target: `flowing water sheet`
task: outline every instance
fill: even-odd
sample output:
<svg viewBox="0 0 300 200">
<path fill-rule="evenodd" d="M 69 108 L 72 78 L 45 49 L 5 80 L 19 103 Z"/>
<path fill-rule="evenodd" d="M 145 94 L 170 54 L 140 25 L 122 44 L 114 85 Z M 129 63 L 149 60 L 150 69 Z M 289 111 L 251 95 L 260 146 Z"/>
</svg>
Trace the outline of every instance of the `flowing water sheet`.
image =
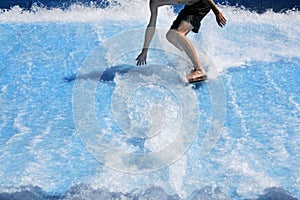
<svg viewBox="0 0 300 200">
<path fill-rule="evenodd" d="M 148 54 L 147 66 L 135 67 L 135 59 L 141 49 L 146 25 L 149 17 L 148 2 L 140 0 L 123 0 L 104 9 L 74 5 L 66 10 L 34 7 L 32 11 L 24 11 L 16 7 L 0 14 L 0 199 L 194 199 L 298 199 L 300 195 L 300 129 L 300 78 L 300 15 L 298 11 L 283 13 L 266 12 L 260 15 L 245 10 L 229 7 L 221 8 L 228 21 L 226 28 L 218 28 L 212 12 L 203 20 L 199 34 L 188 34 L 189 39 L 194 43 L 201 60 L 208 71 L 209 81 L 194 87 L 186 84 L 185 76 L 189 71 L 189 59 L 166 41 L 165 34 L 176 16 L 170 6 L 159 8 L 158 29 Z"/>
</svg>

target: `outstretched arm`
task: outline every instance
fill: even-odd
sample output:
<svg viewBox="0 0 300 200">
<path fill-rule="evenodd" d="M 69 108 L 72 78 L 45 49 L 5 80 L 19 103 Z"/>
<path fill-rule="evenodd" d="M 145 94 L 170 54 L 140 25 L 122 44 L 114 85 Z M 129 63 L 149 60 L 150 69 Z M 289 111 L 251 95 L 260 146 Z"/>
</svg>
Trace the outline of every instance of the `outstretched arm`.
<svg viewBox="0 0 300 200">
<path fill-rule="evenodd" d="M 207 0 L 207 1 L 214 13 L 216 17 L 216 20 L 219 26 L 221 27 L 225 26 L 226 23 L 226 19 L 223 15 L 219 10 L 215 4 L 213 0 Z"/>
<path fill-rule="evenodd" d="M 155 32 L 157 17 L 158 6 L 156 2 L 158 1 L 150 0 L 150 7 L 151 15 L 149 23 L 146 29 L 143 48 L 141 53 L 140 53 L 136 59 L 137 61 L 137 65 L 142 65 L 146 64 L 147 54 L 149 46 L 152 40 L 153 36 Z"/>
</svg>

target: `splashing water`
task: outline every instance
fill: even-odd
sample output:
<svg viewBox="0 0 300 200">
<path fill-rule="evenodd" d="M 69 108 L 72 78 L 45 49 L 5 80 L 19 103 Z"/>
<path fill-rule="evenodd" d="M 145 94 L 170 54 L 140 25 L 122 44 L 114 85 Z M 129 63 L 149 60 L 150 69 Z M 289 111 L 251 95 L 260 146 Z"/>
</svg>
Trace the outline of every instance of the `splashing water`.
<svg viewBox="0 0 300 200">
<path fill-rule="evenodd" d="M 300 165 L 299 111 L 300 37 L 300 12 L 274 13 L 270 11 L 260 15 L 248 11 L 230 7 L 221 8 L 229 23 L 222 29 L 217 26 L 212 12 L 203 20 L 199 34 L 188 34 L 195 45 L 200 58 L 213 78 L 198 88 L 186 87 L 184 77 L 190 65 L 187 58 L 167 43 L 164 35 L 176 16 L 169 5 L 159 9 L 158 32 L 148 56 L 148 67 L 135 68 L 135 59 L 142 46 L 143 36 L 149 17 L 148 2 L 123 0 L 117 5 L 103 9 L 73 5 L 68 10 L 35 8 L 33 12 L 23 11 L 16 7 L 0 14 L 0 99 L 1 103 L 0 112 L 0 198 L 17 198 L 21 194 L 24 199 L 36 198 L 71 199 L 78 198 L 173 199 L 263 199 L 268 197 L 288 199 L 300 198 Z M 86 111 L 87 119 L 91 116 L 99 128 L 83 139 L 74 112 L 74 102 Z M 165 148 L 171 142 L 178 141 L 179 156 L 172 157 L 172 152 L 138 160 L 133 156 L 126 160 L 123 153 L 147 155 Z M 87 145 L 86 141 L 121 149 L 120 154 L 102 153 L 97 158 L 99 146 Z M 73 89 L 83 85 L 85 90 L 76 94 L 80 95 L 87 91 L 94 95 L 76 102 Z M 178 137 L 177 131 L 186 126 L 183 130 L 197 130 L 187 138 L 188 133 Z M 210 131 L 223 133 L 220 137 L 207 137 Z M 90 122 L 82 120 L 84 127 L 94 129 Z M 212 149 L 204 155 L 203 149 L 212 145 Z M 86 107 L 89 98 L 95 103 Z M 111 166 L 116 164 L 124 167 L 115 169 Z M 150 163 L 157 170 L 148 170 Z M 221 99 L 225 100 L 223 113 Z M 121 172 L 124 170 L 143 173 Z M 222 118 L 224 113 L 225 120 L 213 120 Z M 103 155 L 117 155 L 112 158 Z M 223 130 L 213 130 L 219 126 Z M 222 87 L 217 87 L 218 83 L 222 83 Z"/>
</svg>

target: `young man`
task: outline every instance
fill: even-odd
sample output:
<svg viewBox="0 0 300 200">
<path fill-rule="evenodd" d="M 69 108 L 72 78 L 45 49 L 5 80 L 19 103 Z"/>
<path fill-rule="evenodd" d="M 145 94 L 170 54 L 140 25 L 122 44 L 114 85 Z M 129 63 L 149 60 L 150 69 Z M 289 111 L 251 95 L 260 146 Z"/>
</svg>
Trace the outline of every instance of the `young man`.
<svg viewBox="0 0 300 200">
<path fill-rule="evenodd" d="M 150 0 L 150 7 L 151 15 L 149 23 L 146 30 L 145 37 L 144 45 L 142 51 L 136 59 L 137 61 L 137 65 L 142 65 L 146 64 L 147 54 L 148 49 L 151 41 L 153 37 L 155 30 L 157 18 L 158 7 L 165 5 L 180 4 L 184 4 L 185 6 L 180 12 L 171 27 L 167 34 L 167 39 L 176 47 L 181 50 L 185 52 L 191 60 L 193 65 L 193 71 L 187 76 L 189 83 L 197 82 L 206 80 L 207 78 L 206 72 L 199 60 L 196 52 L 191 42 L 187 39 L 186 35 L 191 31 L 198 33 L 202 19 L 209 13 L 211 8 L 214 13 L 218 24 L 221 28 L 226 24 L 226 20 L 222 13 L 218 9 L 215 4 L 213 0 Z"/>
</svg>

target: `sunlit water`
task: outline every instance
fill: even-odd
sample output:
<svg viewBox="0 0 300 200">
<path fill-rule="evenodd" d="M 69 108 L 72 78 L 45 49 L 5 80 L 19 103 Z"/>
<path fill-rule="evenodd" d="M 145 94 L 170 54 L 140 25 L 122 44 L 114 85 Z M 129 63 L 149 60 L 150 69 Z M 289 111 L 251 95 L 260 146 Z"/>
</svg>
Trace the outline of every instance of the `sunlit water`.
<svg viewBox="0 0 300 200">
<path fill-rule="evenodd" d="M 300 197 L 300 95 L 300 16 L 298 11 L 284 14 L 269 12 L 260 15 L 243 10 L 231 8 L 221 8 L 228 20 L 227 26 L 222 29 L 217 26 L 212 12 L 203 20 L 199 35 L 190 34 L 189 38 L 194 42 L 211 79 L 195 88 L 185 85 L 184 75 L 188 72 L 190 64 L 161 37 L 154 41 L 154 48 L 149 52 L 148 67 L 135 68 L 135 59 L 142 47 L 143 35 L 149 16 L 147 3 L 138 1 L 124 1 L 119 6 L 103 9 L 74 6 L 65 11 L 59 9 L 47 10 L 35 7 L 35 12 L 22 12 L 17 8 L 0 14 L 0 101 L 0 199 L 81 199 L 85 198 L 96 199 L 120 198 L 127 199 L 247 199 L 291 199 Z M 180 129 L 191 130 L 196 126 L 196 138 L 192 135 L 192 142 L 184 153 L 177 157 L 162 157 L 159 166 L 149 162 L 155 170 L 148 170 L 147 161 L 137 162 L 132 159 L 125 164 L 99 153 L 97 148 L 87 144 L 95 135 L 84 135 L 80 130 L 80 122 L 90 123 L 78 120 L 74 112 L 75 106 L 88 110 L 86 106 L 87 99 L 74 99 L 75 93 L 80 96 L 88 86 L 93 86 L 93 109 L 101 137 L 97 142 L 115 147 L 122 152 L 130 153 L 160 151 L 171 140 L 191 141 L 183 138 L 176 138 L 173 133 Z M 201 154 L 205 138 L 213 124 L 214 116 L 223 117 L 221 134 L 208 154 Z M 165 33 L 175 17 L 170 7 L 160 8 L 158 31 Z M 211 97 L 224 98 L 225 106 L 216 115 L 213 105 L 216 100 Z M 215 82 L 222 83 L 221 94 L 214 94 Z M 196 103 L 179 95 L 186 92 L 196 98 Z M 96 65 L 86 64 L 98 54 Z M 197 110 L 197 121 L 193 120 L 191 109 Z M 124 172 L 138 170 L 142 173 Z"/>
</svg>

